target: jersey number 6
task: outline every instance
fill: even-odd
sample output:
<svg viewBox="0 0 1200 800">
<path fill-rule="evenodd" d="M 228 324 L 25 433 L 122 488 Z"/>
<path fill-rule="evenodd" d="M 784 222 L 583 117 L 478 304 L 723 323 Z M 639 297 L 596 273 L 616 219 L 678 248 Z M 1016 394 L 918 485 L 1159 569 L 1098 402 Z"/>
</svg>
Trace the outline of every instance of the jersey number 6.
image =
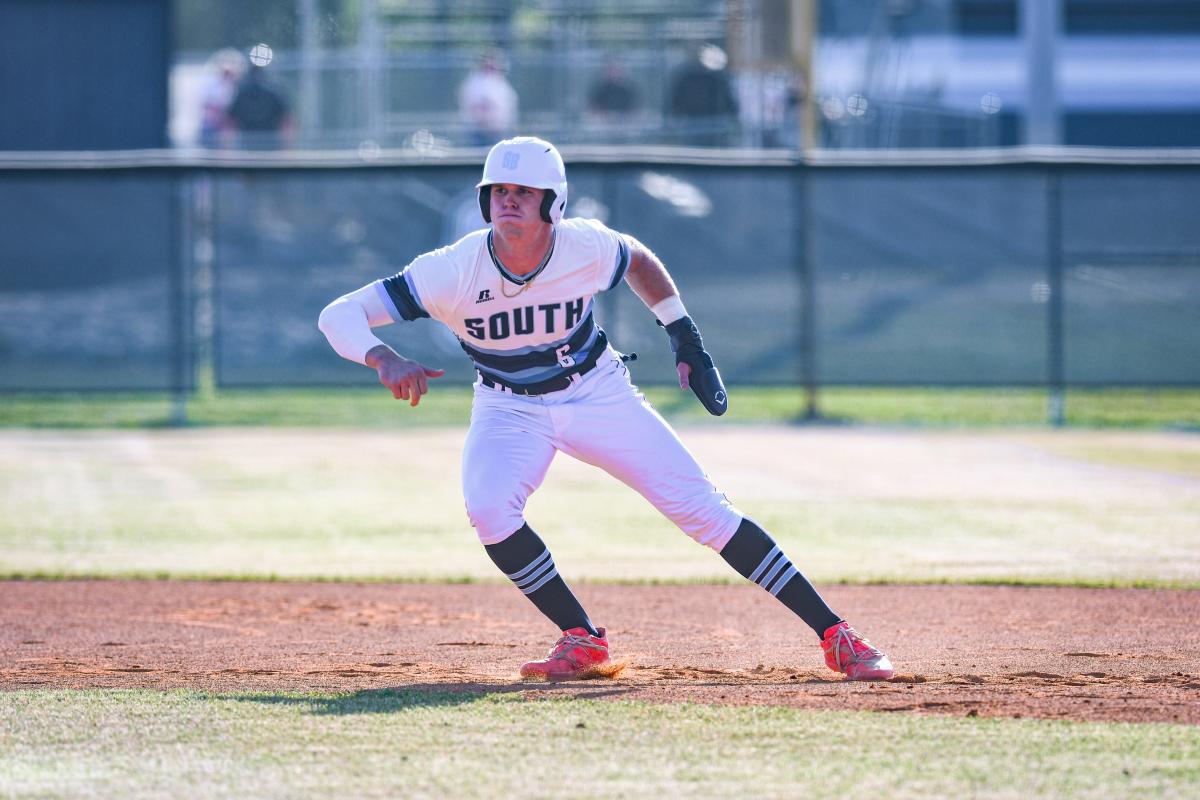
<svg viewBox="0 0 1200 800">
<path fill-rule="evenodd" d="M 567 368 L 575 366 L 576 362 L 573 356 L 569 355 L 570 345 L 566 344 L 556 349 L 557 363 L 562 367 Z"/>
</svg>

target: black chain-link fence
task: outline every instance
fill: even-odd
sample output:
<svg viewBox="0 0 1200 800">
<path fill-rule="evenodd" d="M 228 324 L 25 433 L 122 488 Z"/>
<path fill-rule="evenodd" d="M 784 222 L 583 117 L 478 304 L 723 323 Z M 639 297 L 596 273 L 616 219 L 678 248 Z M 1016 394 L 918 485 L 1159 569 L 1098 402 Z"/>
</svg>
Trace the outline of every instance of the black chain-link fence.
<svg viewBox="0 0 1200 800">
<path fill-rule="evenodd" d="M 571 215 L 593 216 L 642 240 L 664 259 L 730 384 L 829 385 L 1198 385 L 1200 377 L 1200 160 L 1164 164 L 1026 160 L 997 164 L 802 164 L 725 154 L 622 158 L 568 155 Z M 59 168 L 0 165 L 0 390 L 191 390 L 200 374 L 212 374 L 219 386 L 336 385 L 374 382 L 373 372 L 338 359 L 315 328 L 318 311 L 334 297 L 401 268 L 414 257 L 481 225 L 473 188 L 481 157 L 364 165 L 212 166 L 203 163 Z M 647 385 L 673 380 L 668 346 L 649 313 L 626 287 L 600 299 L 597 314 L 619 350 L 639 352 L 634 379 Z M 405 354 L 448 368 L 451 380 L 470 381 L 474 375 L 452 336 L 434 322 L 380 328 L 379 335 Z"/>
</svg>

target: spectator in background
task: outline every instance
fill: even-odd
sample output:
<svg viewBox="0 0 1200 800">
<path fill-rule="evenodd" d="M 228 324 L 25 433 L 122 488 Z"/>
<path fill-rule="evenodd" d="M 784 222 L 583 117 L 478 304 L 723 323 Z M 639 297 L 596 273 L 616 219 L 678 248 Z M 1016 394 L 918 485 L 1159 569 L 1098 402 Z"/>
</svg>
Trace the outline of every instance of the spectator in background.
<svg viewBox="0 0 1200 800">
<path fill-rule="evenodd" d="M 268 81 L 264 67 L 251 66 L 239 86 L 228 111 L 229 118 L 238 133 L 240 146 L 247 149 L 279 149 L 290 143 L 293 132 L 289 106 L 282 92 Z"/>
<path fill-rule="evenodd" d="M 622 64 L 614 58 L 607 63 L 604 77 L 592 85 L 588 94 L 587 108 L 590 112 L 609 119 L 618 119 L 631 113 L 637 105 L 638 99 L 636 88 L 626 75 Z"/>
<path fill-rule="evenodd" d="M 735 132 L 738 106 L 727 69 L 727 56 L 721 48 L 711 44 L 699 48 L 694 57 L 676 73 L 670 88 L 668 115 L 681 134 L 684 141 L 691 144 L 717 146 L 729 144 Z"/>
<path fill-rule="evenodd" d="M 227 113 L 236 93 L 238 84 L 246 70 L 246 59 L 238 50 L 227 48 L 216 52 L 208 61 L 208 71 L 201 93 L 201 116 L 199 134 L 199 145 L 208 148 L 222 148 L 232 146 L 233 126 Z"/>
<path fill-rule="evenodd" d="M 518 94 L 504 75 L 504 55 L 496 51 L 489 51 L 481 57 L 476 67 L 468 74 L 459 88 L 458 99 L 460 114 L 467 128 L 467 137 L 470 144 L 478 146 L 488 146 L 514 132 L 518 115 Z"/>
</svg>

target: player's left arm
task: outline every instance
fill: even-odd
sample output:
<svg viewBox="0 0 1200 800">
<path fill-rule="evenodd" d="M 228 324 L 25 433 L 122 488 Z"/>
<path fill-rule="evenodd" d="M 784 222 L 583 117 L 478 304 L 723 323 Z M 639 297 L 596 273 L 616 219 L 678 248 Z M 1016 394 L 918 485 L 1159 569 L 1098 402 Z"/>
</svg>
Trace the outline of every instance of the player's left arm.
<svg viewBox="0 0 1200 800">
<path fill-rule="evenodd" d="M 697 326 L 687 313 L 674 282 L 662 261 L 647 247 L 631 236 L 623 235 L 631 255 L 625 279 L 630 287 L 652 312 L 667 331 L 676 360 L 676 366 L 681 389 L 691 388 L 705 408 L 713 415 L 723 415 L 728 409 L 728 396 L 723 383 L 711 357 L 706 351 Z"/>
<path fill-rule="evenodd" d="M 375 369 L 382 384 L 391 391 L 396 399 L 410 400 L 412 406 L 417 406 L 422 396 L 428 392 L 428 379 L 443 376 L 444 370 L 430 368 L 416 361 L 402 357 L 374 335 L 370 329 L 393 323 L 393 317 L 380 294 L 379 283 L 375 282 L 339 298 L 323 309 L 318 320 L 318 327 L 336 352 L 344 358 Z"/>
</svg>

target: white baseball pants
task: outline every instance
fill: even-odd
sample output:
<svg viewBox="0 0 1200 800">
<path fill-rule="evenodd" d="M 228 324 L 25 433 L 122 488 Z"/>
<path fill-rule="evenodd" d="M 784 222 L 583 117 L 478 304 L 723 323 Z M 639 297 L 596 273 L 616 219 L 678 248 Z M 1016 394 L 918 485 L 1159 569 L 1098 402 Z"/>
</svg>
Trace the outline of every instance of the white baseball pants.
<svg viewBox="0 0 1200 800">
<path fill-rule="evenodd" d="M 630 382 L 627 369 L 610 347 L 593 369 L 564 390 L 539 396 L 526 396 L 476 383 L 470 428 L 463 452 L 463 488 L 468 516 L 483 545 L 501 542 L 525 524 L 523 512 L 527 499 L 541 484 L 557 451 L 603 469 L 640 493 L 665 516 L 696 541 L 720 552 L 735 532 L 744 517 L 712 483 L 675 433 Z"/>
</svg>

